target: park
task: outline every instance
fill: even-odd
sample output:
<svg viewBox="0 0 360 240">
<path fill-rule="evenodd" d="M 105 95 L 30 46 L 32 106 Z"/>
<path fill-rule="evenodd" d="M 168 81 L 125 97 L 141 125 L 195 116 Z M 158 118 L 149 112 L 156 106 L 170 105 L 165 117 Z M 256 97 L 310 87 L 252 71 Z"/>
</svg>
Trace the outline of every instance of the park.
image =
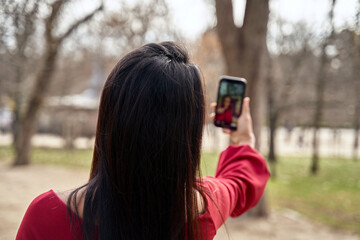
<svg viewBox="0 0 360 240">
<path fill-rule="evenodd" d="M 201 142 L 201 161 L 197 177 L 215 176 L 220 153 L 234 142 L 208 117 L 213 111 L 209 105 L 217 100 L 219 77 L 226 75 L 247 79 L 246 94 L 249 98 L 255 141 L 254 148 L 263 155 L 271 175 L 261 199 L 258 204 L 240 217 L 228 219 L 218 231 L 214 239 L 277 239 L 335 239 L 360 240 L 360 93 L 360 1 L 323 0 L 319 1 L 251 0 L 172 1 L 168 0 L 102 0 L 89 2 L 78 0 L 65 1 L 27 0 L 12 1 L 2 0 L 0 6 L 0 139 L 0 239 L 14 239 L 27 208 L 35 197 L 52 189 L 58 191 L 72 190 L 88 183 L 94 156 L 100 102 L 104 85 L 114 65 L 129 52 L 151 42 L 175 41 L 189 52 L 190 60 L 199 69 L 204 90 L 205 108 L 204 126 Z"/>
</svg>

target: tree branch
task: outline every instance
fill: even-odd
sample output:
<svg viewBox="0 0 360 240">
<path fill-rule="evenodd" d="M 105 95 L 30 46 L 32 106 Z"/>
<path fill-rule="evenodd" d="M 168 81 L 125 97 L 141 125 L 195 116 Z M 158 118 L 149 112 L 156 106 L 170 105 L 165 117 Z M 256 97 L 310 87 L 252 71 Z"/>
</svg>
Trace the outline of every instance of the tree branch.
<svg viewBox="0 0 360 240">
<path fill-rule="evenodd" d="M 25 12 L 27 5 L 29 1 L 30 0 L 25 0 L 25 2 L 24 2 L 22 7 L 21 14 L 25 14 Z"/>
<path fill-rule="evenodd" d="M 237 27 L 234 25 L 233 8 L 232 1 L 230 0 L 216 0 L 215 2 L 217 21 L 217 25 L 219 33 L 220 34 L 224 35 L 231 34 L 232 31 L 237 31 Z"/>
<path fill-rule="evenodd" d="M 68 2 L 65 0 L 56 0 L 51 6 L 52 11 L 48 18 L 46 19 L 45 24 L 45 34 L 46 40 L 48 43 L 53 42 L 52 30 L 53 28 L 54 23 L 56 20 L 60 10 L 65 2 Z"/>
<path fill-rule="evenodd" d="M 247 32 L 243 34 L 246 38 L 247 36 L 254 37 L 262 37 L 259 35 L 266 34 L 267 30 L 267 26 L 269 11 L 269 0 L 247 0 L 246 3 L 244 19 L 244 23 L 242 28 L 242 32 Z M 267 17 L 262 17 L 265 16 Z"/>
<path fill-rule="evenodd" d="M 235 26 L 234 22 L 232 0 L 216 0 L 215 5 L 216 9 L 217 23 L 216 29 L 221 43 L 222 49 L 226 64 L 227 68 L 227 72 L 232 71 L 228 68 L 231 66 L 231 63 L 237 61 L 239 40 L 238 40 L 240 29 Z"/>
<path fill-rule="evenodd" d="M 99 7 L 92 12 L 76 22 L 71 26 L 69 28 L 62 36 L 57 39 L 59 43 L 63 41 L 65 39 L 75 30 L 82 24 L 86 22 L 92 18 L 98 12 L 102 10 L 103 10 L 103 5 L 102 3 Z"/>
</svg>

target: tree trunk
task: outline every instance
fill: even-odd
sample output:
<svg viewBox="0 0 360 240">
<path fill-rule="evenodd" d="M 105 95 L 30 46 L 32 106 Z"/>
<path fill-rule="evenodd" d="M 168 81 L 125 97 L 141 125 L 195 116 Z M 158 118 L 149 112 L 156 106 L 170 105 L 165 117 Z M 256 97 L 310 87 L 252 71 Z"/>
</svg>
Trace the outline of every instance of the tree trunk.
<svg viewBox="0 0 360 240">
<path fill-rule="evenodd" d="M 276 137 L 277 119 L 277 114 L 275 113 L 271 114 L 270 112 L 269 115 L 269 147 L 268 160 L 270 165 L 271 171 L 271 177 L 274 178 L 276 177 L 276 168 L 277 158 L 275 145 L 277 144 L 275 143 Z"/>
<path fill-rule="evenodd" d="M 232 0 L 216 0 L 217 31 L 219 36 L 226 65 L 226 70 L 227 74 L 234 76 L 242 77 L 246 78 L 248 82 L 247 89 L 247 94 L 251 99 L 251 112 L 253 120 L 254 131 L 256 139 L 256 148 L 259 149 L 261 140 L 261 130 L 263 119 L 262 110 L 263 106 L 262 102 L 263 98 L 262 84 L 266 69 L 264 63 L 267 53 L 266 42 L 266 38 L 269 9 L 269 4 L 268 0 L 255 0 L 247 1 L 246 6 L 243 26 L 239 28 L 234 25 Z M 267 205 L 265 199 L 259 202 L 261 206 L 254 210 L 252 215 L 261 216 L 267 216 Z"/>
<path fill-rule="evenodd" d="M 311 162 L 311 166 L 310 170 L 312 175 L 316 175 L 319 169 L 319 157 L 318 148 L 319 142 L 318 138 L 319 132 L 318 134 L 319 130 L 318 127 L 314 127 L 313 134 L 313 139 L 312 146 L 313 150 Z"/>
<path fill-rule="evenodd" d="M 320 61 L 320 66 L 316 84 L 316 96 L 315 111 L 313 121 L 313 136 L 312 149 L 313 149 L 311 165 L 310 171 L 312 175 L 316 175 L 319 169 L 319 128 L 320 128 L 323 111 L 324 100 L 325 80 L 325 75 L 327 58 L 325 53 L 326 43 L 324 43 L 322 49 L 322 55 Z"/>
<path fill-rule="evenodd" d="M 268 115 L 269 133 L 269 143 L 268 160 L 270 165 L 269 165 L 271 169 L 271 177 L 274 178 L 276 177 L 276 165 L 277 159 L 275 145 L 276 131 L 279 111 L 276 109 L 274 100 L 274 96 L 275 92 L 274 89 L 274 85 L 272 71 L 272 60 L 269 56 L 268 61 L 268 73 L 266 78 L 267 82 L 266 86 L 267 88 L 267 98 L 268 106 L 267 111 Z"/>
<path fill-rule="evenodd" d="M 16 154 L 15 158 L 14 165 L 24 165 L 29 164 L 30 160 L 31 138 L 34 133 L 36 128 L 36 124 L 37 116 L 42 105 L 45 97 L 45 95 L 49 88 L 51 78 L 55 68 L 55 64 L 56 58 L 58 51 L 58 47 L 54 44 L 48 46 L 46 50 L 44 62 L 43 67 L 39 73 L 36 79 L 36 84 L 34 88 L 30 97 L 29 103 L 23 118 L 21 118 L 21 123 L 17 133 L 17 136 L 15 140 L 15 148 Z"/>
<path fill-rule="evenodd" d="M 15 104 L 14 105 L 13 114 L 14 118 L 12 124 L 13 140 L 13 144 L 14 148 L 16 148 L 16 144 L 19 132 L 19 128 L 21 124 L 21 111 L 23 104 L 23 97 L 21 89 L 23 78 L 23 71 L 21 67 L 19 62 L 16 62 L 17 66 L 16 67 L 16 77 L 15 82 L 16 82 L 15 86 L 14 99 Z"/>
<path fill-rule="evenodd" d="M 333 16 L 336 0 L 332 0 L 331 8 L 328 15 L 329 19 L 329 23 L 331 26 L 331 33 L 324 41 L 321 48 L 321 53 L 320 64 L 318 74 L 316 81 L 316 96 L 315 111 L 313 121 L 313 126 L 314 130 L 313 135 L 313 148 L 312 161 L 310 169 L 310 173 L 313 175 L 317 175 L 319 168 L 319 140 L 320 142 L 319 135 L 319 129 L 321 125 L 322 115 L 323 114 L 324 98 L 325 84 L 326 70 L 328 63 L 328 58 L 326 54 L 326 48 L 329 42 L 332 38 L 334 33 Z"/>
<path fill-rule="evenodd" d="M 34 122 L 28 118 L 29 119 L 24 119 L 24 121 L 19 125 L 20 127 L 18 130 L 16 140 L 14 146 L 16 155 L 14 165 L 25 165 L 29 164 L 30 160 L 31 140 L 31 136 L 33 135 L 35 126 L 34 127 Z"/>
<path fill-rule="evenodd" d="M 23 112 L 24 102 L 23 104 L 24 97 L 22 87 L 24 80 L 24 73 L 23 75 L 24 68 L 20 66 L 24 64 L 21 58 L 21 51 L 17 57 L 16 64 L 16 73 L 15 86 L 16 88 L 14 94 L 14 100 L 15 102 L 13 112 L 14 119 L 13 120 L 12 126 L 13 140 L 12 144 L 15 152 L 15 156 L 28 152 L 29 148 L 25 147 L 22 142 L 23 138 L 22 130 L 21 128 L 23 124 Z M 28 163 L 18 162 L 17 157 L 13 165 L 22 165 Z"/>
<path fill-rule="evenodd" d="M 264 62 L 267 50 L 266 45 L 266 36 L 269 11 L 268 1 L 258 0 L 247 1 L 244 20 L 244 24 L 241 28 L 237 28 L 234 24 L 233 17 L 233 10 L 231 0 L 217 0 L 216 5 L 217 17 L 218 21 L 217 28 L 226 64 L 226 70 L 227 74 L 246 78 L 248 80 L 247 91 L 247 95 L 251 97 L 251 108 L 254 126 L 255 135 L 257 140 L 257 147 L 259 149 L 261 128 L 263 118 L 262 113 L 262 93 L 261 84 L 265 75 Z"/>
</svg>

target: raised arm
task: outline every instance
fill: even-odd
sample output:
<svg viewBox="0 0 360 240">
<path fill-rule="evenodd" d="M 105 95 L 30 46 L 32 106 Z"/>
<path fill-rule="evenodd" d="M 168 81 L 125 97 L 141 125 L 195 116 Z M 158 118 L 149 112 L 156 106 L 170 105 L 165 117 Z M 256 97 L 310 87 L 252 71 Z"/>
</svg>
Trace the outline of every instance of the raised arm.
<svg viewBox="0 0 360 240">
<path fill-rule="evenodd" d="M 203 178 L 203 185 L 208 195 L 207 199 L 208 209 L 217 230 L 229 216 L 235 217 L 240 215 L 256 205 L 263 193 L 268 179 L 270 175 L 266 164 L 266 160 L 253 148 L 255 144 L 255 138 L 253 132 L 249 104 L 249 98 L 245 98 L 244 101 L 242 114 L 238 120 L 237 132 L 224 129 L 224 133 L 229 133 L 233 144 L 221 153 L 216 173 L 215 178 L 209 177 Z"/>
</svg>

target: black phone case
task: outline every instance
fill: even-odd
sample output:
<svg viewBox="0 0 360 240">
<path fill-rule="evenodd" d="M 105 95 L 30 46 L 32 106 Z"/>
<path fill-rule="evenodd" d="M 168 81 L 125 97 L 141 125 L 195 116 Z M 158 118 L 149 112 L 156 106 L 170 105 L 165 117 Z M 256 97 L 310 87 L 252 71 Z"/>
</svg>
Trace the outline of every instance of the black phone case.
<svg viewBox="0 0 360 240">
<path fill-rule="evenodd" d="M 240 95 L 238 95 L 242 97 L 241 98 L 240 106 L 239 115 L 235 117 L 238 118 L 241 114 L 242 110 L 243 100 L 245 96 L 246 86 L 247 82 L 246 79 L 242 78 L 235 77 L 229 76 L 221 76 L 220 79 L 219 84 L 216 101 L 218 103 L 219 98 L 220 96 L 220 92 L 221 84 L 224 82 L 228 82 L 232 84 L 239 84 L 243 85 L 243 93 Z M 218 127 L 225 128 L 232 130 L 236 130 L 238 128 L 235 126 L 231 126 L 231 124 L 221 123 L 220 124 L 218 120 L 217 122 L 218 113 L 217 115 L 217 110 L 219 106 L 217 106 L 215 110 L 215 112 L 214 125 Z"/>
</svg>

